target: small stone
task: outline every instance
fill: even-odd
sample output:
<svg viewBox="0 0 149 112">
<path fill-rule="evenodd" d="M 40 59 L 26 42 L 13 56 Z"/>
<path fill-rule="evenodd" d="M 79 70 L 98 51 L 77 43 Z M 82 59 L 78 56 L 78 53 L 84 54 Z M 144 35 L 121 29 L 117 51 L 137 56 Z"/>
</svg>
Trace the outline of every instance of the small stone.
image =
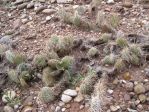
<svg viewBox="0 0 149 112">
<path fill-rule="evenodd" d="M 108 0 L 107 3 L 110 4 L 114 4 L 114 0 Z"/>
<path fill-rule="evenodd" d="M 110 108 L 112 112 L 116 112 L 119 108 L 116 106 L 112 106 L 114 105 L 110 106 Z"/>
<path fill-rule="evenodd" d="M 84 98 L 82 94 L 80 93 L 79 92 L 77 96 L 74 100 L 74 101 L 79 103 L 80 102 L 84 100 Z"/>
<path fill-rule="evenodd" d="M 134 92 L 138 94 L 145 93 L 145 89 L 143 85 L 144 84 L 137 84 L 134 88 Z"/>
<path fill-rule="evenodd" d="M 14 108 L 15 110 L 19 108 L 19 105 L 17 104 L 13 106 L 15 107 Z"/>
<path fill-rule="evenodd" d="M 80 109 L 81 111 L 84 107 L 84 105 L 80 105 Z"/>
<path fill-rule="evenodd" d="M 149 68 L 145 68 L 145 71 L 144 69 L 146 76 L 148 76 L 149 78 Z"/>
<path fill-rule="evenodd" d="M 42 13 L 50 15 L 55 13 L 56 11 L 53 9 L 44 9 L 42 12 Z"/>
<path fill-rule="evenodd" d="M 72 3 L 74 1 L 72 0 L 57 0 L 57 3 L 63 4 L 68 3 Z"/>
<path fill-rule="evenodd" d="M 22 9 L 23 9 L 27 7 L 27 3 L 25 3 L 18 5 L 18 7 L 17 8 L 21 10 Z"/>
<path fill-rule="evenodd" d="M 66 107 L 68 109 L 72 106 L 70 104 L 66 104 L 65 108 Z"/>
<path fill-rule="evenodd" d="M 4 112 L 14 112 L 13 108 L 9 106 L 4 106 L 4 110 L 3 108 Z"/>
<path fill-rule="evenodd" d="M 145 102 L 147 98 L 146 97 L 144 94 L 140 94 L 142 95 L 139 95 L 139 99 L 143 104 Z"/>
<path fill-rule="evenodd" d="M 27 9 L 35 8 L 34 7 L 34 3 L 32 2 L 28 4 L 27 5 Z"/>
<path fill-rule="evenodd" d="M 125 94 L 124 96 L 124 100 L 127 101 L 131 100 L 130 99 L 130 95 L 129 94 Z"/>
<path fill-rule="evenodd" d="M 143 8 L 145 9 L 149 9 L 149 4 L 143 4 Z"/>
<path fill-rule="evenodd" d="M 132 1 L 133 0 L 124 0 L 123 5 L 123 6 L 127 8 L 131 8 L 133 6 Z"/>
<path fill-rule="evenodd" d="M 60 105 L 59 107 L 58 105 L 55 110 L 55 112 L 59 112 L 61 109 Z"/>
<path fill-rule="evenodd" d="M 21 112 L 32 112 L 33 108 L 34 107 L 29 106 L 25 106 Z"/>
<path fill-rule="evenodd" d="M 136 107 L 140 110 L 143 110 L 143 106 L 140 104 Z"/>
<path fill-rule="evenodd" d="M 71 101 L 72 99 L 73 98 L 67 95 L 63 94 L 61 98 L 61 100 L 65 103 L 67 103 Z"/>
<path fill-rule="evenodd" d="M 35 7 L 34 9 L 36 12 L 36 14 L 39 13 L 45 9 L 45 7 L 43 6 L 39 6 L 41 7 Z"/>
<path fill-rule="evenodd" d="M 125 85 L 125 87 L 127 90 L 128 91 L 133 91 L 134 87 L 134 84 L 131 82 L 127 82 Z"/>
<path fill-rule="evenodd" d="M 136 100 L 135 102 L 135 106 L 136 105 L 140 104 L 140 100 Z"/>
<path fill-rule="evenodd" d="M 65 112 L 66 108 L 62 108 L 62 112 Z"/>
<path fill-rule="evenodd" d="M 60 107 L 62 107 L 66 104 L 64 102 L 60 101 L 59 104 Z"/>
<path fill-rule="evenodd" d="M 23 104 L 25 106 L 31 106 L 33 103 L 33 96 L 28 96 L 25 100 Z"/>
<path fill-rule="evenodd" d="M 51 16 L 47 16 L 46 19 L 46 21 L 49 21 L 53 18 Z"/>
<path fill-rule="evenodd" d="M 53 111 L 55 111 L 55 106 L 53 105 L 51 105 L 50 109 Z"/>
<path fill-rule="evenodd" d="M 73 97 L 77 96 L 77 94 L 76 90 L 66 89 L 68 90 L 65 90 L 63 94 Z"/>
<path fill-rule="evenodd" d="M 24 2 L 24 0 L 15 0 L 17 1 L 13 4 L 17 5 L 20 4 Z"/>
<path fill-rule="evenodd" d="M 113 94 L 113 90 L 109 89 L 106 91 L 110 94 Z"/>
</svg>

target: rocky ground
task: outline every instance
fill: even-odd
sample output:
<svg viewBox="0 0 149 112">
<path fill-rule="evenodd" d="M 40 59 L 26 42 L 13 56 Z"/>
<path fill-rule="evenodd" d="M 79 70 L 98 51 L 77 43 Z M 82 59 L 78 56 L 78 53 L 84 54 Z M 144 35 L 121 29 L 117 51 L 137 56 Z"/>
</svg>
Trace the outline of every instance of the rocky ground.
<svg viewBox="0 0 149 112">
<path fill-rule="evenodd" d="M 49 103 L 43 103 L 38 95 L 41 88 L 45 86 L 41 79 L 42 75 L 41 71 L 37 72 L 32 81 L 30 81 L 29 87 L 25 88 L 9 80 L 8 75 L 9 69 L 15 67 L 5 60 L 0 58 L 0 91 L 1 95 L 0 106 L 0 112 L 65 112 L 88 112 L 86 111 L 97 112 L 149 112 L 149 12 L 149 0 L 140 1 L 126 0 L 122 1 L 120 0 L 112 1 L 114 0 L 101 1 L 101 3 L 92 7 L 91 0 L 4 0 L 0 2 L 0 44 L 3 44 L 7 46 L 7 50 L 12 50 L 26 56 L 28 64 L 34 60 L 35 55 L 42 54 L 46 52 L 47 43 L 53 34 L 61 36 L 71 36 L 75 38 L 77 47 L 71 51 L 70 55 L 76 58 L 79 62 L 80 66 L 77 66 L 82 79 L 80 82 L 75 83 L 75 86 L 69 86 L 63 90 L 57 99 Z M 117 51 L 113 50 L 115 46 L 115 37 L 124 35 L 125 39 L 130 43 L 137 43 L 141 48 L 143 52 L 140 57 L 140 64 L 134 65 L 131 63 L 127 63 L 125 69 L 119 72 L 113 72 L 113 65 L 103 64 L 101 60 L 106 56 L 104 49 L 107 43 L 100 43 L 99 40 L 103 33 L 102 28 L 98 30 L 96 27 L 89 30 L 85 27 L 81 28 L 72 23 L 70 24 L 65 23 L 58 13 L 63 7 L 69 12 L 78 11 L 83 18 L 93 24 L 98 24 L 96 17 L 98 11 L 101 11 L 108 15 L 115 13 L 119 16 L 119 24 L 107 34 L 111 34 L 110 38 L 113 38 L 111 44 L 107 49 L 117 54 L 121 53 L 121 49 Z M 80 93 L 80 85 L 87 76 L 85 75 L 88 70 L 88 65 L 92 67 L 96 72 L 96 74 L 105 71 L 107 76 L 104 87 L 103 100 L 97 98 L 96 101 L 101 101 L 101 110 L 91 111 L 94 94 L 98 93 L 95 88 L 94 92 L 89 95 L 84 95 Z M 95 53 L 87 54 L 88 50 L 92 48 L 93 47 L 99 49 Z M 88 59 L 87 55 L 97 55 L 97 57 Z M 94 108 L 98 108 L 98 104 L 92 107 Z M 6 99 L 5 96 L 10 97 L 10 100 Z M 2 49 L 0 45 L 0 54 Z M 102 18 L 102 14 L 98 17 Z"/>
</svg>

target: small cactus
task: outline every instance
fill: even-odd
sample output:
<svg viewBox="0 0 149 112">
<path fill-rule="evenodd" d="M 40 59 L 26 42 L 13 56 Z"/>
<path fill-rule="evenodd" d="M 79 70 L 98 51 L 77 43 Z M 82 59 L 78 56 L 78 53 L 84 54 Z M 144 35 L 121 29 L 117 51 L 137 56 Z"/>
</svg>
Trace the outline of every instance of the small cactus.
<svg viewBox="0 0 149 112">
<path fill-rule="evenodd" d="M 71 69 L 72 66 L 75 60 L 74 61 L 74 57 L 70 56 L 66 56 L 62 58 L 60 62 L 57 66 L 58 69 L 62 69 L 66 70 Z"/>
<path fill-rule="evenodd" d="M 46 55 L 48 59 L 59 59 L 59 57 L 57 53 L 55 51 L 51 50 L 52 51 L 47 51 Z"/>
<path fill-rule="evenodd" d="M 25 59 L 23 55 L 16 53 L 13 52 L 9 50 L 7 51 L 6 52 L 6 59 L 11 63 L 17 65 L 25 61 Z"/>
<path fill-rule="evenodd" d="M 26 81 L 29 81 L 31 79 L 31 75 L 30 75 L 29 71 L 22 71 L 20 75 L 20 77 Z"/>
<path fill-rule="evenodd" d="M 102 11 L 98 11 L 96 19 L 96 23 L 100 28 L 102 26 L 103 22 L 104 22 L 106 17 L 104 12 Z"/>
<path fill-rule="evenodd" d="M 111 26 L 115 28 L 119 25 L 120 21 L 119 17 L 116 13 L 112 13 L 109 18 L 109 22 L 111 25 Z"/>
<path fill-rule="evenodd" d="M 59 62 L 59 60 L 54 59 L 50 59 L 48 62 L 49 67 L 53 69 L 57 69 L 57 65 Z"/>
<path fill-rule="evenodd" d="M 97 79 L 97 76 L 93 70 L 92 71 L 88 73 L 88 75 L 81 84 L 80 87 L 80 92 L 83 94 L 89 94 L 93 91 L 93 87 Z"/>
<path fill-rule="evenodd" d="M 47 60 L 45 56 L 41 55 L 36 55 L 33 60 L 33 64 L 37 67 L 40 68 L 44 68 L 47 64 Z"/>
<path fill-rule="evenodd" d="M 129 47 L 131 52 L 135 54 L 137 56 L 141 57 L 142 55 L 142 51 L 140 47 L 136 44 L 131 44 Z"/>
<path fill-rule="evenodd" d="M 24 79 L 21 77 L 19 78 L 21 86 L 24 87 L 29 87 L 29 86 L 25 80 L 26 79 Z"/>
<path fill-rule="evenodd" d="M 4 54 L 7 49 L 8 48 L 4 45 L 0 44 L 0 56 L 4 55 Z"/>
<path fill-rule="evenodd" d="M 80 27 L 81 25 L 81 21 L 82 21 L 80 16 L 77 11 L 76 11 L 74 15 L 73 23 L 75 26 Z"/>
<path fill-rule="evenodd" d="M 108 42 L 112 36 L 110 33 L 104 33 L 103 35 L 102 33 L 101 39 L 104 43 Z"/>
<path fill-rule="evenodd" d="M 47 67 L 43 69 L 43 73 L 42 78 L 43 83 L 47 86 L 53 86 L 55 82 L 55 79 L 52 75 L 51 77 L 51 73 L 52 71 L 50 67 Z"/>
<path fill-rule="evenodd" d="M 102 62 L 105 66 L 105 64 L 112 65 L 114 64 L 116 60 L 116 56 L 112 53 L 112 54 L 105 56 L 103 60 L 102 58 Z"/>
<path fill-rule="evenodd" d="M 72 15 L 70 12 L 65 12 L 67 11 L 63 8 L 61 8 L 58 13 L 60 17 L 60 18 L 63 22 L 68 24 L 72 24 L 73 20 L 73 16 Z"/>
<path fill-rule="evenodd" d="M 131 53 L 128 47 L 127 47 L 123 49 L 121 53 L 121 55 L 122 59 L 128 62 L 129 64 L 131 57 Z"/>
<path fill-rule="evenodd" d="M 93 47 L 91 48 L 90 48 L 87 54 L 88 57 L 91 58 L 97 56 L 99 53 L 97 48 Z"/>
<path fill-rule="evenodd" d="M 38 95 L 39 99 L 44 102 L 47 103 L 54 101 L 55 99 L 54 91 L 50 88 L 48 87 L 45 87 L 41 88 L 41 89 Z"/>
<path fill-rule="evenodd" d="M 132 54 L 130 59 L 130 63 L 132 63 L 134 65 L 139 65 L 140 63 L 140 59 L 137 55 L 133 54 Z"/>
<path fill-rule="evenodd" d="M 19 76 L 17 72 L 13 69 L 12 69 L 8 71 L 8 76 L 11 81 L 16 83 L 20 83 L 18 76 Z"/>
<path fill-rule="evenodd" d="M 128 43 L 126 39 L 119 37 L 121 38 L 117 38 L 116 41 L 117 45 L 123 48 L 123 47 L 127 47 L 128 45 Z"/>
<path fill-rule="evenodd" d="M 31 69 L 31 65 L 27 63 L 22 63 L 18 65 L 17 68 L 17 72 L 20 73 L 24 71 L 29 71 L 30 73 Z"/>
<path fill-rule="evenodd" d="M 115 65 L 114 64 L 114 69 L 118 70 L 119 71 L 123 70 L 125 66 L 125 64 L 123 60 L 121 59 L 117 59 Z"/>
</svg>

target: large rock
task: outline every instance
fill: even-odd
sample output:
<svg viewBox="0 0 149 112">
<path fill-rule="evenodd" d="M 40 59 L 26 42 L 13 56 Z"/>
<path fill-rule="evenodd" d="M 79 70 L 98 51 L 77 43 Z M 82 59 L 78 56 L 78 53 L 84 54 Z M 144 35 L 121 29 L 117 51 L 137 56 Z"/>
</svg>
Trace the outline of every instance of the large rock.
<svg viewBox="0 0 149 112">
<path fill-rule="evenodd" d="M 57 0 L 57 3 L 65 3 L 63 4 L 68 3 L 72 3 L 74 1 L 72 0 Z"/>
<path fill-rule="evenodd" d="M 145 88 L 143 84 L 137 84 L 134 88 L 134 92 L 138 94 L 145 93 Z"/>
<path fill-rule="evenodd" d="M 73 97 L 77 96 L 77 94 L 76 90 L 74 90 L 68 89 L 64 91 L 64 94 L 69 96 Z"/>
<path fill-rule="evenodd" d="M 73 98 L 67 95 L 63 94 L 61 98 L 61 100 L 65 103 L 69 103 L 72 99 Z"/>
</svg>

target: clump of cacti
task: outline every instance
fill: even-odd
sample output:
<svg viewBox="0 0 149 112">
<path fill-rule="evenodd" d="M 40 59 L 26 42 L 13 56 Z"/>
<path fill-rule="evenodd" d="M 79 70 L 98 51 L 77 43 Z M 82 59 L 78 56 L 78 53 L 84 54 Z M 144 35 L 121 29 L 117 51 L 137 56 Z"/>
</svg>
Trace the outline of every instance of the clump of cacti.
<svg viewBox="0 0 149 112">
<path fill-rule="evenodd" d="M 47 51 L 46 54 L 47 58 L 50 59 L 59 59 L 59 56 L 58 55 L 55 51 L 51 50 L 49 51 Z"/>
<path fill-rule="evenodd" d="M 106 56 L 102 59 L 102 62 L 105 66 L 105 64 L 112 65 L 115 63 L 116 59 L 116 54 L 115 56 L 112 52 L 111 54 Z"/>
<path fill-rule="evenodd" d="M 74 57 L 70 56 L 66 56 L 65 57 L 64 56 L 58 64 L 57 67 L 59 69 L 67 70 L 70 70 L 75 60 Z"/>
<path fill-rule="evenodd" d="M 48 66 L 53 69 L 57 69 L 57 66 L 59 62 L 59 60 L 54 59 L 50 59 L 48 62 Z"/>
<path fill-rule="evenodd" d="M 129 63 L 133 64 L 134 65 L 139 65 L 139 64 L 141 60 L 140 58 L 142 57 L 140 56 L 142 53 L 140 48 L 136 46 L 136 48 L 133 47 L 132 49 L 132 47 L 130 44 L 131 47 L 127 47 L 122 50 L 121 55 L 122 59 L 128 62 Z"/>
<path fill-rule="evenodd" d="M 12 69 L 8 71 L 8 76 L 11 81 L 16 83 L 20 83 L 19 78 L 19 74 L 15 71 L 17 70 Z"/>
<path fill-rule="evenodd" d="M 91 94 L 92 90 L 93 92 L 93 87 L 97 79 L 97 75 L 96 75 L 95 71 L 92 70 L 88 72 L 88 75 L 81 84 L 80 87 L 80 92 L 83 94 Z"/>
<path fill-rule="evenodd" d="M 11 63 L 17 65 L 25 61 L 25 57 L 22 55 L 18 53 L 13 52 L 9 50 L 5 52 L 6 54 L 6 59 Z"/>
<path fill-rule="evenodd" d="M 102 34 L 100 39 L 104 42 L 102 43 L 105 43 L 109 41 L 112 36 L 113 35 L 109 33 L 106 33 Z"/>
<path fill-rule="evenodd" d="M 116 41 L 117 45 L 123 48 L 128 46 L 128 43 L 126 39 L 120 37 L 116 39 Z"/>
<path fill-rule="evenodd" d="M 61 8 L 58 13 L 60 17 L 60 18 L 64 23 L 71 24 L 73 23 L 73 15 L 69 12 L 68 12 L 63 8 Z"/>
<path fill-rule="evenodd" d="M 53 86 L 55 82 L 55 77 L 51 76 L 52 69 L 49 67 L 47 67 L 43 69 L 43 73 L 42 78 L 43 83 L 47 86 Z"/>
<path fill-rule="evenodd" d="M 38 68 L 44 68 L 47 64 L 47 60 L 45 56 L 43 55 L 36 55 L 33 60 L 33 65 L 34 65 Z"/>
<path fill-rule="evenodd" d="M 48 87 L 45 87 L 41 88 L 41 89 L 38 95 L 39 99 L 44 102 L 47 103 L 54 101 L 55 99 L 54 90 L 53 92 L 52 88 Z"/>
<path fill-rule="evenodd" d="M 131 44 L 129 47 L 130 51 L 136 55 L 140 57 L 141 55 L 142 57 L 142 51 L 140 47 L 136 44 Z"/>
<path fill-rule="evenodd" d="M 120 21 L 119 17 L 116 13 L 112 13 L 109 18 L 109 20 L 108 18 L 110 25 L 111 23 L 111 26 L 115 28 L 119 25 Z"/>
<path fill-rule="evenodd" d="M 18 73 L 21 73 L 23 71 L 27 71 L 31 72 L 31 65 L 27 63 L 22 63 L 18 65 L 16 69 Z"/>
<path fill-rule="evenodd" d="M 74 40 L 72 36 L 60 37 L 61 36 L 52 35 L 48 42 L 48 45 L 47 45 L 49 52 L 52 51 L 53 53 L 53 51 L 59 55 L 57 56 L 61 56 L 61 57 L 65 55 L 69 54 L 73 46 L 73 42 Z"/>
<path fill-rule="evenodd" d="M 120 71 L 124 69 L 125 68 L 125 64 L 123 60 L 120 58 L 118 59 L 117 59 L 114 65 L 114 69 L 118 71 Z"/>
<path fill-rule="evenodd" d="M 90 48 L 87 54 L 88 57 L 91 58 L 92 58 L 98 55 L 99 53 L 97 48 L 93 47 L 91 48 Z"/>
</svg>

